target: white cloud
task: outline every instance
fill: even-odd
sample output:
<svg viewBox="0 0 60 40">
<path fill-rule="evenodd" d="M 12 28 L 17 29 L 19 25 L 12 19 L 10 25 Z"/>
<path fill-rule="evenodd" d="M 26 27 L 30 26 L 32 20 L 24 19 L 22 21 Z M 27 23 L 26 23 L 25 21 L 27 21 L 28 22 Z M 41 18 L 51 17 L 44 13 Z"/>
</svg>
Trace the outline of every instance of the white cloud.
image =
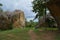
<svg viewBox="0 0 60 40">
<path fill-rule="evenodd" d="M 19 9 L 24 11 L 26 18 L 29 16 L 35 16 L 35 15 L 32 11 L 32 6 L 31 8 L 32 4 L 31 2 L 34 0 L 0 0 L 0 3 L 3 3 L 3 9 L 6 10 L 12 10 Z M 31 18 L 30 17 L 30 19 L 31 19 Z"/>
</svg>

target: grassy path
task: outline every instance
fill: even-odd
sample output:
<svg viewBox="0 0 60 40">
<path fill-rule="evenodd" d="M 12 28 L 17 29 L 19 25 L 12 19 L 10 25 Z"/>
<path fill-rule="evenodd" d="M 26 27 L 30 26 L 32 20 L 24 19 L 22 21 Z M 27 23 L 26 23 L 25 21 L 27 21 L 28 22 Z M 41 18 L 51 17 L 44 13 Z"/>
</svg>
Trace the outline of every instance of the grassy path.
<svg viewBox="0 0 60 40">
<path fill-rule="evenodd" d="M 57 33 L 56 32 L 46 31 L 39 30 L 41 31 L 37 30 L 29 29 L 12 29 L 14 30 L 1 31 L 0 32 L 0 40 L 60 40 L 60 33 L 55 34 Z"/>
<path fill-rule="evenodd" d="M 54 33 L 50 32 L 45 32 L 47 33 L 44 33 L 41 35 L 40 36 L 42 40 L 55 40 L 54 37 L 55 39 Z"/>
<path fill-rule="evenodd" d="M 28 34 L 30 35 L 31 39 L 29 40 L 37 40 L 38 38 L 38 36 L 32 31 L 34 30 L 29 30 Z"/>
<path fill-rule="evenodd" d="M 55 37 L 53 32 L 45 32 L 41 34 L 36 34 L 33 30 L 29 30 L 28 34 L 30 35 L 31 39 L 29 40 L 54 40 L 54 36 Z"/>
</svg>

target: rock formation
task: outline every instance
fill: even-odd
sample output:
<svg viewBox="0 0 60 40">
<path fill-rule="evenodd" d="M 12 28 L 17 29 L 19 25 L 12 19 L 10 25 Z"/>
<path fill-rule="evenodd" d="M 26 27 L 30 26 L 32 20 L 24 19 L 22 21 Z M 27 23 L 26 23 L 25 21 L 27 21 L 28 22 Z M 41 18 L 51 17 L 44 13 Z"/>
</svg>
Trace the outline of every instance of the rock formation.
<svg viewBox="0 0 60 40">
<path fill-rule="evenodd" d="M 25 19 L 24 12 L 20 10 L 16 10 L 13 12 L 16 16 L 18 18 L 14 21 L 13 26 L 17 28 L 21 28 L 19 27 L 23 28 L 25 25 Z"/>
<path fill-rule="evenodd" d="M 25 25 L 25 19 L 24 12 L 20 10 L 16 10 L 12 12 L 8 11 L 7 11 L 0 13 L 0 29 L 5 30 L 6 29 L 19 28 L 23 28 Z"/>
<path fill-rule="evenodd" d="M 57 24 L 55 20 L 51 15 L 49 12 L 48 14 L 45 15 L 47 16 L 41 16 L 40 21 L 40 22 L 36 27 L 37 29 L 40 25 L 40 27 L 57 27 Z M 50 21 L 52 22 L 48 22 L 48 20 Z M 52 23 L 53 22 L 55 23 Z M 50 23 L 51 23 L 51 24 L 50 25 Z"/>
<path fill-rule="evenodd" d="M 51 12 L 51 14 L 55 19 L 58 25 L 59 30 L 60 28 L 60 0 L 50 0 L 49 3 L 48 1 L 46 5 Z"/>
</svg>

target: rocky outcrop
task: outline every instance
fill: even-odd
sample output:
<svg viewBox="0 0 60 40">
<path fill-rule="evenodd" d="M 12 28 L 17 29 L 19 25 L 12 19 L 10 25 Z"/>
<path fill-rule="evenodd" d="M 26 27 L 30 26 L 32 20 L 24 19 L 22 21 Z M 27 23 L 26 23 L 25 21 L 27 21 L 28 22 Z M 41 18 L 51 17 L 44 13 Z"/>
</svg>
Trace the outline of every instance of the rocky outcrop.
<svg viewBox="0 0 60 40">
<path fill-rule="evenodd" d="M 24 12 L 20 10 L 16 10 L 13 12 L 15 15 L 16 19 L 13 24 L 14 27 L 17 28 L 23 28 L 25 25 L 25 19 Z"/>
<path fill-rule="evenodd" d="M 7 11 L 0 13 L 0 29 L 4 29 L 2 30 L 8 29 L 17 28 L 21 28 L 25 27 L 25 19 L 24 12 L 20 10 L 16 10 L 12 12 L 8 11 Z"/>
<path fill-rule="evenodd" d="M 55 19 L 58 25 L 59 30 L 60 28 L 60 0 L 49 0 L 51 1 L 47 2 L 46 6 L 47 6 L 51 13 L 51 14 Z"/>
<path fill-rule="evenodd" d="M 40 25 L 40 27 L 57 27 L 57 24 L 55 20 L 51 15 L 49 12 L 46 16 L 41 16 L 40 21 L 38 25 L 36 27 L 37 29 Z M 53 22 L 55 23 L 52 23 Z"/>
</svg>

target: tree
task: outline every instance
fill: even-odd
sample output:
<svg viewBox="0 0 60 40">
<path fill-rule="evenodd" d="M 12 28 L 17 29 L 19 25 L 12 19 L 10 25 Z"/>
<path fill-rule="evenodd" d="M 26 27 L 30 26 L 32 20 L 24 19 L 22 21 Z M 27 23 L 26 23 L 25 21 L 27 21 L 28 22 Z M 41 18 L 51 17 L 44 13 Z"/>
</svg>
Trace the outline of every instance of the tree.
<svg viewBox="0 0 60 40">
<path fill-rule="evenodd" d="M 44 2 L 43 4 L 44 0 L 35 0 L 31 3 L 33 3 L 33 10 L 32 11 L 36 13 L 36 15 L 35 20 L 37 17 L 40 21 L 40 18 L 45 12 L 44 8 L 45 10 Z"/>
<path fill-rule="evenodd" d="M 3 11 L 1 7 L 3 6 L 0 2 L 0 12 L 2 12 Z"/>
<path fill-rule="evenodd" d="M 40 23 L 40 18 L 41 16 L 44 16 L 45 22 L 46 22 L 46 12 L 48 10 L 57 12 L 55 11 L 55 6 L 53 10 L 53 6 L 51 6 L 54 3 L 53 0 L 35 0 L 33 1 L 33 12 L 35 12 L 36 14 L 35 20 L 37 18 L 39 19 L 39 23 Z M 55 18 L 55 21 L 57 17 L 55 17 L 56 15 L 54 12 L 51 13 L 53 17 Z M 52 23 L 53 20 L 51 20 L 51 22 L 48 24 L 48 27 L 50 23 Z M 60 2 L 57 2 L 57 3 L 60 3 Z M 49 8 L 51 8 L 51 10 Z M 38 24 L 40 26 L 40 24 Z M 60 11 L 58 10 L 58 11 Z M 55 1 L 56 2 L 56 1 Z M 52 7 L 52 8 L 51 7 Z M 54 13 L 54 14 L 53 14 Z M 55 15 L 55 16 L 54 15 Z M 47 22 L 48 22 L 48 21 Z"/>
<path fill-rule="evenodd" d="M 39 24 L 40 22 L 40 17 L 43 16 L 44 18 L 45 19 L 46 19 L 46 15 L 47 7 L 46 8 L 45 3 L 48 1 L 44 0 L 35 0 L 31 3 L 33 3 L 33 12 L 37 13 L 36 14 L 35 19 L 38 18 L 39 22 L 39 23 L 38 22 L 39 26 L 41 25 Z"/>
<path fill-rule="evenodd" d="M 0 5 L 1 6 L 2 6 L 1 2 Z"/>
</svg>

